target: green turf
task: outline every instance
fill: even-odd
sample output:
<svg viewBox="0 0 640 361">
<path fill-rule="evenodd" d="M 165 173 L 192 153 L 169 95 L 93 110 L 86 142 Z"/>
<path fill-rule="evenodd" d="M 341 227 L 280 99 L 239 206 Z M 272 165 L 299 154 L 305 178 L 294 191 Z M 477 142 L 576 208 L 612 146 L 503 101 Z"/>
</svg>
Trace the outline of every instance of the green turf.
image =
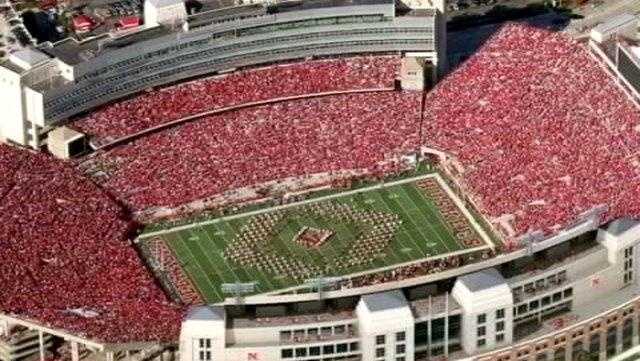
<svg viewBox="0 0 640 361">
<path fill-rule="evenodd" d="M 368 231 L 367 225 L 304 213 L 301 205 L 287 209 L 285 218 L 276 225 L 276 236 L 270 239 L 269 252 L 287 258 L 300 260 L 309 265 L 326 266 L 322 276 L 339 276 L 462 250 L 463 246 L 454 237 L 448 225 L 434 203 L 412 182 L 382 188 L 338 197 L 326 202 L 345 204 L 357 211 L 377 211 L 389 215 L 397 215 L 402 222 L 395 232 L 383 254 L 367 264 L 340 269 L 331 266 L 333 262 L 346 254 L 354 243 L 355 236 Z M 243 227 L 253 216 L 247 216 L 168 233 L 161 235 L 183 265 L 185 271 L 208 302 L 219 302 L 225 297 L 220 288 L 222 283 L 246 282 L 257 282 L 257 292 L 265 292 L 298 285 L 299 281 L 280 275 L 237 264 L 224 258 L 224 250 L 231 245 Z M 313 249 L 294 243 L 293 238 L 303 226 L 334 230 L 334 235 L 321 247 Z"/>
</svg>

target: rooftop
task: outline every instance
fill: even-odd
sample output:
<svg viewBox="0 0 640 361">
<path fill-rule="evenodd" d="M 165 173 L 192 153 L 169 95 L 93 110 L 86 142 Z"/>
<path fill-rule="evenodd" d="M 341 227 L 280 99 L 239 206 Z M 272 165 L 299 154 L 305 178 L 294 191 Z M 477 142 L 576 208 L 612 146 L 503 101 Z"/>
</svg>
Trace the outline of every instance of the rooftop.
<svg viewBox="0 0 640 361">
<path fill-rule="evenodd" d="M 161 26 L 150 28 L 145 28 L 141 27 L 139 30 L 131 32 L 119 37 L 108 33 L 82 41 L 79 41 L 73 38 L 68 38 L 54 44 L 45 44 L 40 46 L 40 50 L 50 55 L 59 59 L 65 63 L 71 65 L 76 65 L 88 61 L 102 53 L 115 49 L 121 48 L 135 43 L 160 37 L 161 36 L 170 34 L 171 30 Z"/>
<path fill-rule="evenodd" d="M 392 291 L 388 292 L 366 295 L 362 296 L 361 300 L 369 311 L 373 313 L 386 311 L 393 310 L 404 307 L 408 306 L 407 301 L 403 294 L 399 291 Z"/>
<path fill-rule="evenodd" d="M 8 60 L 18 66 L 25 70 L 28 70 L 40 64 L 49 60 L 50 58 L 41 52 L 31 48 L 25 48 L 25 49 L 17 51 L 9 55 Z"/>
<path fill-rule="evenodd" d="M 506 283 L 504 279 L 500 273 L 494 268 L 491 268 L 459 277 L 457 281 L 462 283 L 472 292 L 476 292 L 486 290 L 505 285 Z"/>
</svg>

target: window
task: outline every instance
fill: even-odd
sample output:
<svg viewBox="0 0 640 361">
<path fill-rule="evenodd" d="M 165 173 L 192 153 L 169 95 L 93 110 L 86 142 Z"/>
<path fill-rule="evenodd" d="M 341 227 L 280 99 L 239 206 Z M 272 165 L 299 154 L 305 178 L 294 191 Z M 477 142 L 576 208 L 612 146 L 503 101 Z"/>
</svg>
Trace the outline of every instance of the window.
<svg viewBox="0 0 640 361">
<path fill-rule="evenodd" d="M 404 344 L 400 344 L 396 345 L 396 354 L 399 355 L 404 354 L 406 351 L 406 345 Z"/>
<path fill-rule="evenodd" d="M 564 270 L 558 273 L 558 279 L 560 282 L 564 282 L 567 278 L 567 272 L 568 271 Z"/>
<path fill-rule="evenodd" d="M 211 339 L 207 338 L 199 338 L 197 344 L 198 345 L 197 350 L 198 360 L 201 361 L 211 361 L 212 359 L 211 344 Z"/>
<path fill-rule="evenodd" d="M 296 348 L 295 353 L 296 357 L 306 357 L 307 353 L 307 349 L 305 348 Z"/>
<path fill-rule="evenodd" d="M 344 334 L 346 331 L 346 327 L 343 325 L 338 325 L 340 326 L 335 326 L 334 331 L 335 334 L 338 335 Z"/>
<path fill-rule="evenodd" d="M 499 343 L 505 342 L 504 341 L 505 337 L 504 333 L 498 333 L 500 334 L 496 334 L 496 342 Z"/>
<path fill-rule="evenodd" d="M 539 305 L 540 301 L 538 300 L 534 300 L 529 303 L 529 309 L 531 310 L 535 310 L 539 308 Z"/>
<path fill-rule="evenodd" d="M 480 324 L 484 324 L 486 321 L 486 314 L 479 314 L 477 317 L 477 323 Z"/>
<path fill-rule="evenodd" d="M 396 335 L 396 342 L 401 342 L 405 341 L 406 337 L 406 333 L 403 331 L 401 332 L 397 332 Z"/>
<path fill-rule="evenodd" d="M 623 281 L 625 285 L 631 283 L 633 280 L 633 247 L 629 247 L 624 250 L 624 274 Z"/>
<path fill-rule="evenodd" d="M 343 353 L 348 352 L 348 344 L 344 343 L 336 345 L 336 349 L 337 353 Z"/>
<path fill-rule="evenodd" d="M 496 323 L 496 330 L 497 332 L 504 331 L 505 326 L 504 321 L 500 321 Z"/>
<path fill-rule="evenodd" d="M 554 293 L 552 297 L 554 303 L 555 302 L 560 301 L 562 298 L 562 296 L 561 292 L 556 292 L 558 293 Z"/>
<path fill-rule="evenodd" d="M 505 309 L 498 309 L 496 312 L 496 319 L 503 319 L 505 316 Z"/>
<path fill-rule="evenodd" d="M 350 343 L 350 351 L 358 351 L 359 347 L 358 349 L 358 344 L 357 342 L 354 342 Z"/>
<path fill-rule="evenodd" d="M 572 295 L 572 288 L 567 288 L 569 289 L 564 290 L 564 296 L 565 298 L 573 296 Z"/>
<path fill-rule="evenodd" d="M 542 306 L 545 306 L 550 304 L 551 303 L 551 299 L 550 296 L 544 296 L 546 297 L 542 298 Z"/>
<path fill-rule="evenodd" d="M 377 335 L 376 338 L 376 345 L 381 345 L 385 344 L 385 335 Z"/>
<path fill-rule="evenodd" d="M 381 347 L 376 349 L 376 358 L 381 358 L 385 356 L 385 348 Z"/>
<path fill-rule="evenodd" d="M 477 342 L 477 347 L 484 347 L 486 343 L 486 340 L 484 339 L 478 339 Z"/>
<path fill-rule="evenodd" d="M 320 347 L 318 346 L 314 346 L 309 348 L 309 355 L 312 356 L 319 356 L 320 354 Z"/>
<path fill-rule="evenodd" d="M 334 352 L 334 345 L 327 345 L 323 346 L 323 354 L 333 354 Z"/>
<path fill-rule="evenodd" d="M 517 311 L 518 309 L 518 314 L 523 314 L 527 312 L 528 310 L 528 305 L 526 304 L 522 304 L 518 306 Z"/>
<path fill-rule="evenodd" d="M 485 336 L 486 334 L 486 330 L 485 326 L 481 326 L 477 328 L 477 335 L 478 337 Z"/>
<path fill-rule="evenodd" d="M 282 349 L 281 352 L 281 358 L 292 358 L 293 356 L 293 349 Z"/>
<path fill-rule="evenodd" d="M 403 356 L 399 357 L 396 357 L 396 361 L 405 361 L 405 357 Z"/>
<path fill-rule="evenodd" d="M 528 283 L 524 285 L 524 289 L 525 293 L 529 294 L 535 292 L 535 287 L 533 283 Z"/>
</svg>

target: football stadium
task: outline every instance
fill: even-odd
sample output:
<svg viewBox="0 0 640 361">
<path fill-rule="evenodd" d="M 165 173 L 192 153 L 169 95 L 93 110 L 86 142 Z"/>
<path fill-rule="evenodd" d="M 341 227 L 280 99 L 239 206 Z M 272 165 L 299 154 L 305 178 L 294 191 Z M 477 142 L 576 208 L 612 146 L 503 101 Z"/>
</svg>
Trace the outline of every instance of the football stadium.
<svg viewBox="0 0 640 361">
<path fill-rule="evenodd" d="M 428 175 L 416 181 L 397 181 L 390 184 L 367 187 L 352 192 L 325 196 L 321 199 L 213 219 L 207 222 L 197 223 L 168 232 L 156 231 L 138 238 L 160 269 L 169 268 L 167 263 L 181 265 L 189 276 L 173 275 L 176 285 L 181 278 L 193 280 L 198 291 L 188 288 L 180 292 L 186 295 L 199 293 L 208 304 L 223 301 L 225 296 L 222 284 L 255 283 L 255 290 L 260 293 L 291 288 L 307 280 L 322 277 L 359 274 L 371 269 L 382 269 L 404 264 L 445 259 L 453 268 L 464 257 L 472 257 L 496 248 L 482 228 L 466 209 L 457 207 L 461 202 L 448 197 L 456 197 L 437 175 Z"/>
<path fill-rule="evenodd" d="M 640 43 L 637 16 L 623 14 L 596 26 L 578 40 L 557 28 L 523 23 L 504 23 L 460 64 L 448 64 L 445 3 L 441 1 L 317 0 L 264 2 L 145 0 L 143 26 L 38 44 L 11 53 L 0 65 L 0 215 L 0 361 L 423 361 L 430 360 L 517 361 L 608 360 L 637 354 L 640 347 L 640 291 L 637 274 L 640 234 Z"/>
</svg>

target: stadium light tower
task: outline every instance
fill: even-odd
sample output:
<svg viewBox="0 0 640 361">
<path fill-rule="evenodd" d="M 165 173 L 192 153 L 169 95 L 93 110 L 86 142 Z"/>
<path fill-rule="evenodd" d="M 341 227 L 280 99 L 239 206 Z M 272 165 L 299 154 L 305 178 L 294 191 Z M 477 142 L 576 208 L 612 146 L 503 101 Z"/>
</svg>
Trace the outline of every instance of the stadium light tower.
<svg viewBox="0 0 640 361">
<path fill-rule="evenodd" d="M 319 299 L 322 299 L 324 289 L 336 285 L 341 278 L 335 277 L 330 277 L 318 276 L 320 277 L 305 280 L 304 284 L 309 288 L 317 290 Z"/>
<path fill-rule="evenodd" d="M 222 293 L 234 295 L 237 305 L 240 305 L 244 295 L 254 293 L 256 288 L 257 282 L 243 283 L 238 282 L 234 283 L 223 283 L 221 286 Z"/>
</svg>

